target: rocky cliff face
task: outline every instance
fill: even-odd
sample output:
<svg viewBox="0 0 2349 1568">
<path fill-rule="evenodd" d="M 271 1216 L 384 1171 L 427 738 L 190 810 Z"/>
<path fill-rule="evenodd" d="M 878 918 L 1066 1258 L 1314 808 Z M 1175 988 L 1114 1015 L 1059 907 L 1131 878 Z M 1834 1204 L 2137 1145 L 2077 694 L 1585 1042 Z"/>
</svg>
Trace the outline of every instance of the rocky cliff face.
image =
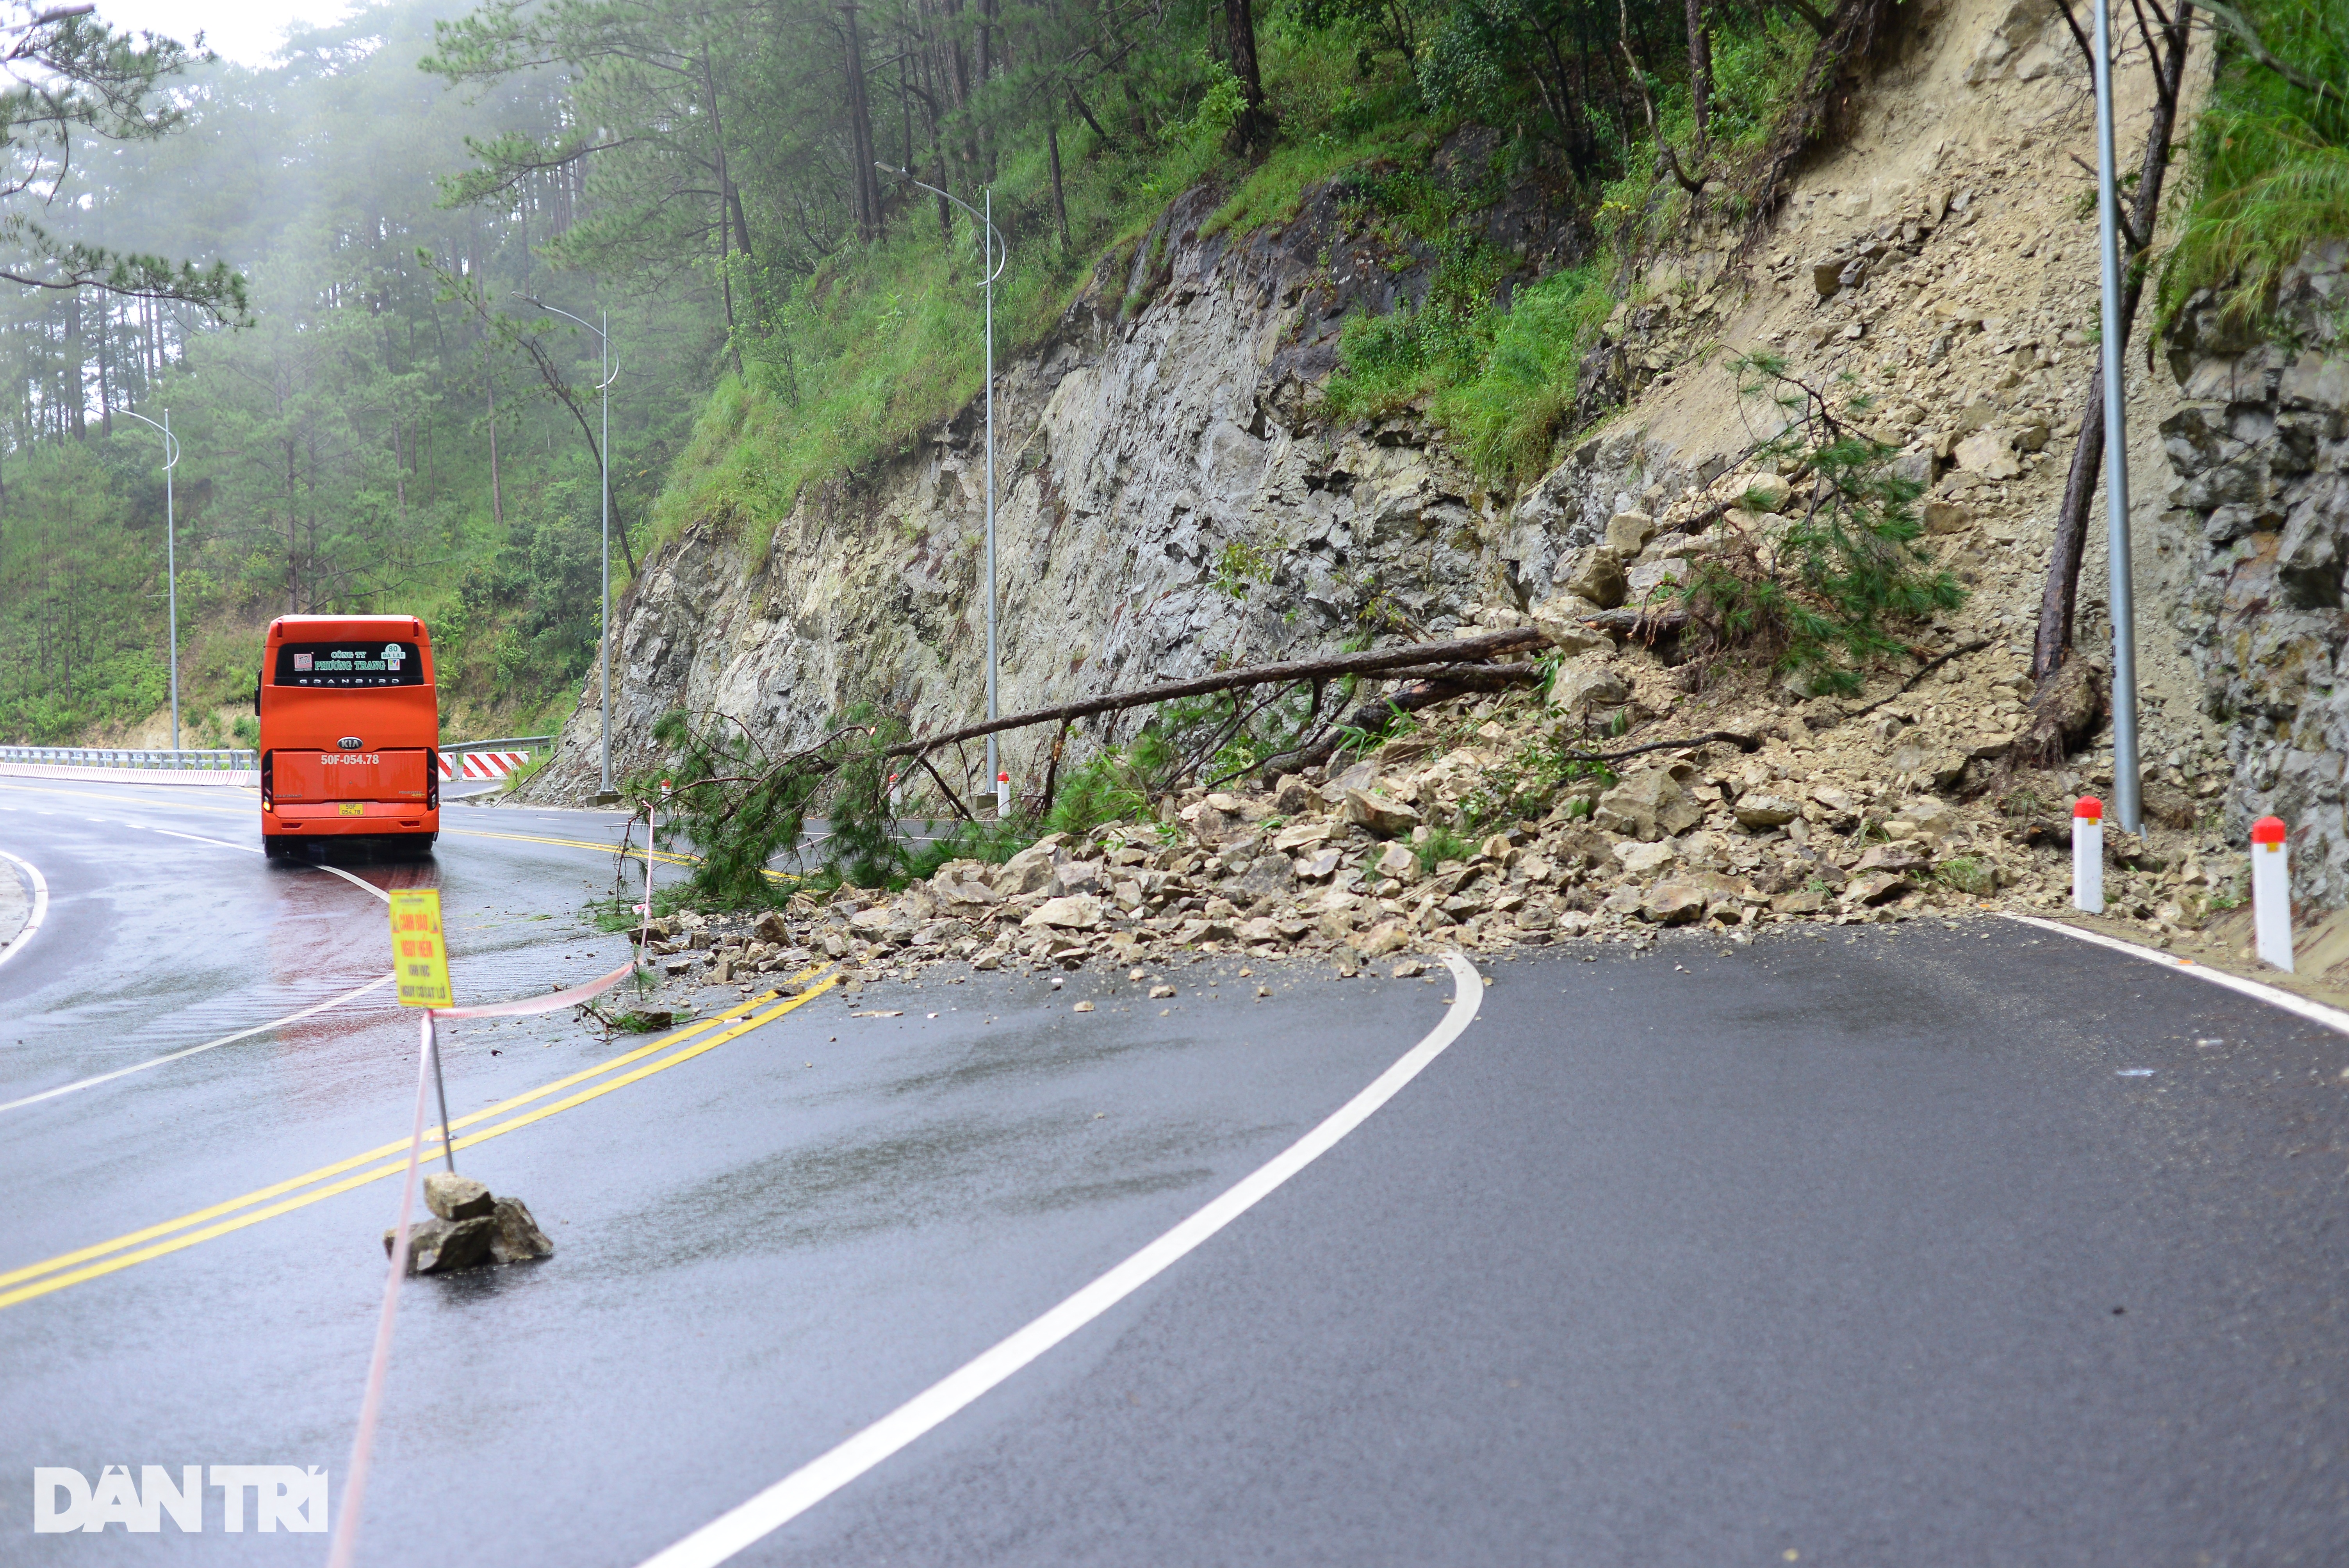
<svg viewBox="0 0 2349 1568">
<path fill-rule="evenodd" d="M 1385 305 L 1412 278 L 1349 261 L 1327 191 L 1289 228 L 1239 242 L 1199 231 L 1215 201 L 1204 191 L 1176 202 L 1123 271 L 1104 267 L 1046 346 L 1003 374 L 998 394 L 1000 703 L 1004 711 L 1330 645 L 1362 629 L 1444 631 L 1543 596 L 1562 546 L 1594 535 L 1621 498 L 1588 463 L 1520 517 L 1408 420 L 1331 432 L 1309 422 L 1310 389 L 1333 364 L 1336 332 L 1348 308 Z M 622 604 L 616 646 L 615 769 L 653 762 L 652 725 L 672 707 L 728 716 L 780 749 L 808 742 L 834 713 L 862 701 L 902 709 L 919 730 L 947 727 L 984 716 L 984 430 L 975 407 L 898 460 L 804 494 L 762 552 L 715 524 L 699 524 L 657 551 Z M 532 795 L 574 799 L 595 788 L 598 712 L 593 685 Z M 1007 766 L 1028 789 L 1032 737 L 1007 738 Z"/>
<path fill-rule="evenodd" d="M 2189 403 L 2160 426 L 2177 483 L 2168 494 L 2177 530 L 2190 540 L 2196 577 L 2175 622 L 2192 649 L 2209 717 L 2226 727 L 2228 830 L 2240 841 L 2252 820 L 2273 813 L 2290 826 L 2295 892 L 2331 908 L 2349 902 L 2349 820 L 2344 820 L 2344 779 L 2349 773 L 2349 614 L 2344 608 L 2344 567 L 2349 567 L 2349 241 L 2313 247 L 2286 276 L 2278 299 L 2279 329 L 2262 340 L 2226 322 L 2208 301 L 2189 307 L 2171 339 L 2171 365 Z"/>
</svg>

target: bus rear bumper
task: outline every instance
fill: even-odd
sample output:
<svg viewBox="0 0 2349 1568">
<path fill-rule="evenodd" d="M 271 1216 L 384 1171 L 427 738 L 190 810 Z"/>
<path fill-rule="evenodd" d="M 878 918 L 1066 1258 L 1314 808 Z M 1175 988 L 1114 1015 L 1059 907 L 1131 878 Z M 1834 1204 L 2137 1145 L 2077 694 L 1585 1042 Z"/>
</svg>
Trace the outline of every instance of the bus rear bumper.
<svg viewBox="0 0 2349 1568">
<path fill-rule="evenodd" d="M 438 833 L 440 810 L 426 808 L 418 802 L 365 800 L 361 801 L 277 802 L 263 810 L 264 835 L 295 834 L 304 837 L 343 836 L 428 835 Z"/>
</svg>

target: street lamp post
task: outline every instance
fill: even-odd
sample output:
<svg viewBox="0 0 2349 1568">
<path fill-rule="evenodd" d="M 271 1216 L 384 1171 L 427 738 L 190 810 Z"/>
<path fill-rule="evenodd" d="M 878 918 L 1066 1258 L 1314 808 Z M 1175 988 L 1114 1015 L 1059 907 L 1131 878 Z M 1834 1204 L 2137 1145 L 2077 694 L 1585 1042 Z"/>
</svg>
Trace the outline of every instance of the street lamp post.
<svg viewBox="0 0 2349 1568">
<path fill-rule="evenodd" d="M 609 455 L 608 388 L 617 375 L 610 362 L 608 312 L 599 313 L 603 322 L 601 328 L 571 313 L 526 295 L 515 295 L 540 308 L 564 316 L 597 334 L 600 346 L 601 379 L 597 388 L 601 404 L 602 435 L 599 452 L 602 515 L 601 585 L 599 599 L 599 638 L 602 699 L 601 751 L 599 796 L 607 800 L 614 796 L 611 763 L 612 700 L 611 679 L 611 643 L 609 632 Z"/>
<path fill-rule="evenodd" d="M 991 186 L 984 192 L 985 211 L 974 208 L 950 193 L 912 177 L 909 170 L 875 163 L 877 168 L 953 203 L 979 223 L 983 247 L 982 286 L 985 294 L 986 459 L 985 545 L 987 660 L 986 676 L 987 719 L 998 718 L 998 624 L 996 551 L 996 484 L 993 383 L 992 288 L 1008 263 L 1008 246 L 991 220 Z M 987 771 L 991 784 L 1001 777 L 996 735 L 987 737 Z"/>
<path fill-rule="evenodd" d="M 2116 816 L 2126 831 L 2140 831 L 2141 798 L 2134 642 L 2134 614 L 2121 315 L 2122 278 L 2120 263 L 2108 0 L 2096 0 L 2094 10 L 2094 76 L 2099 160 L 2099 250 L 2102 288 L 2102 363 L 2108 530 L 2108 561 L 2114 659 L 2111 695 L 2115 749 L 2113 786 Z"/>
<path fill-rule="evenodd" d="M 179 459 L 179 443 L 169 428 L 169 410 L 165 407 L 161 423 L 128 409 L 117 410 L 152 426 L 161 432 L 165 449 L 166 462 L 168 625 L 171 728 L 171 748 L 175 752 L 181 748 L 180 686 L 176 624 L 175 519 L 172 472 Z"/>
</svg>

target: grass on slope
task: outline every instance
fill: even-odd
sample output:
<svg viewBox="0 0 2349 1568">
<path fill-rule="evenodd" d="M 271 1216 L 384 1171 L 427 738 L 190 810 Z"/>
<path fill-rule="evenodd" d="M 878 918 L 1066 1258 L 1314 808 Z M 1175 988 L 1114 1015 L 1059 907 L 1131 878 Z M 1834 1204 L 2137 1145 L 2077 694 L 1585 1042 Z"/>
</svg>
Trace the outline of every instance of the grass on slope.
<svg viewBox="0 0 2349 1568">
<path fill-rule="evenodd" d="M 977 227 L 957 212 L 951 243 L 942 237 L 932 198 L 896 207 L 885 240 L 845 252 L 794 292 L 780 331 L 743 342 L 744 375 L 729 375 L 713 394 L 654 511 L 653 546 L 697 519 L 748 535 L 758 555 L 804 485 L 898 452 L 983 390 L 984 334 Z M 1407 79 L 1357 80 L 1354 59 L 1283 23 L 1262 26 L 1262 65 L 1284 120 L 1284 142 L 1256 168 L 1238 166 L 1223 148 L 1239 98 L 1219 66 L 1206 69 L 1186 113 L 1143 146 L 1129 131 L 1110 146 L 1080 123 L 1061 138 L 1071 244 L 1063 251 L 1056 232 L 1047 162 L 1040 148 L 1004 160 L 995 189 L 996 222 L 1008 238 L 1009 259 L 994 294 L 998 366 L 1045 336 L 1103 259 L 1123 270 L 1151 223 L 1174 196 L 1207 180 L 1229 181 L 1233 191 L 1211 224 L 1244 228 L 1287 218 L 1311 182 L 1423 138 L 1427 129 Z"/>
</svg>

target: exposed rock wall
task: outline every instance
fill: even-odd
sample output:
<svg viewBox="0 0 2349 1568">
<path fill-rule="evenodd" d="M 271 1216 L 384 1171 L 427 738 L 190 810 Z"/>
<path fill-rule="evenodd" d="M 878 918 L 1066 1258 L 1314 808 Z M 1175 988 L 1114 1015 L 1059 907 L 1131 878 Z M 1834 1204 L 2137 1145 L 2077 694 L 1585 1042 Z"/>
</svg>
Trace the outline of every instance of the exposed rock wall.
<svg viewBox="0 0 2349 1568">
<path fill-rule="evenodd" d="M 1343 313 L 1360 304 L 1392 306 L 1394 273 L 1348 263 L 1328 192 L 1286 230 L 1235 242 L 1199 232 L 1216 201 L 1202 191 L 1177 202 L 1122 272 L 1104 267 L 1045 346 L 1004 372 L 998 391 L 1000 702 L 1004 711 L 1319 647 L 1369 626 L 1448 632 L 1492 607 L 1513 613 L 1545 594 L 1563 542 L 1593 534 L 1621 499 L 1597 466 L 1578 468 L 1574 499 L 1549 502 L 1524 521 L 1408 419 L 1330 432 L 1308 422 L 1309 387 L 1328 372 Z M 756 555 L 744 532 L 700 523 L 657 552 L 620 607 L 615 726 L 616 769 L 652 763 L 651 726 L 676 707 L 737 718 L 780 749 L 805 744 L 843 707 L 885 703 L 933 730 L 984 713 L 984 429 L 973 407 L 907 456 L 806 493 Z M 595 788 L 598 712 L 593 684 L 532 797 L 576 799 Z M 1004 741 L 1018 786 L 1033 788 L 1035 736 Z M 1609 448 L 1619 467 L 1638 451 L 1636 437 Z"/>
<path fill-rule="evenodd" d="M 2178 530 L 2193 539 L 2194 584 L 2176 616 L 2203 681 L 2206 713 L 2226 727 L 2228 830 L 2240 842 L 2252 820 L 2273 813 L 2290 825 L 2295 893 L 2331 908 L 2349 903 L 2349 819 L 2344 819 L 2344 776 L 2349 776 L 2349 611 L 2344 604 L 2344 566 L 2349 566 L 2349 240 L 2312 248 L 2287 275 L 2278 297 L 2280 331 L 2262 341 L 2229 325 L 2207 300 L 2189 307 L 2171 339 L 2171 364 L 2189 403 L 2160 426 L 2178 481 L 2168 495 Z"/>
</svg>

